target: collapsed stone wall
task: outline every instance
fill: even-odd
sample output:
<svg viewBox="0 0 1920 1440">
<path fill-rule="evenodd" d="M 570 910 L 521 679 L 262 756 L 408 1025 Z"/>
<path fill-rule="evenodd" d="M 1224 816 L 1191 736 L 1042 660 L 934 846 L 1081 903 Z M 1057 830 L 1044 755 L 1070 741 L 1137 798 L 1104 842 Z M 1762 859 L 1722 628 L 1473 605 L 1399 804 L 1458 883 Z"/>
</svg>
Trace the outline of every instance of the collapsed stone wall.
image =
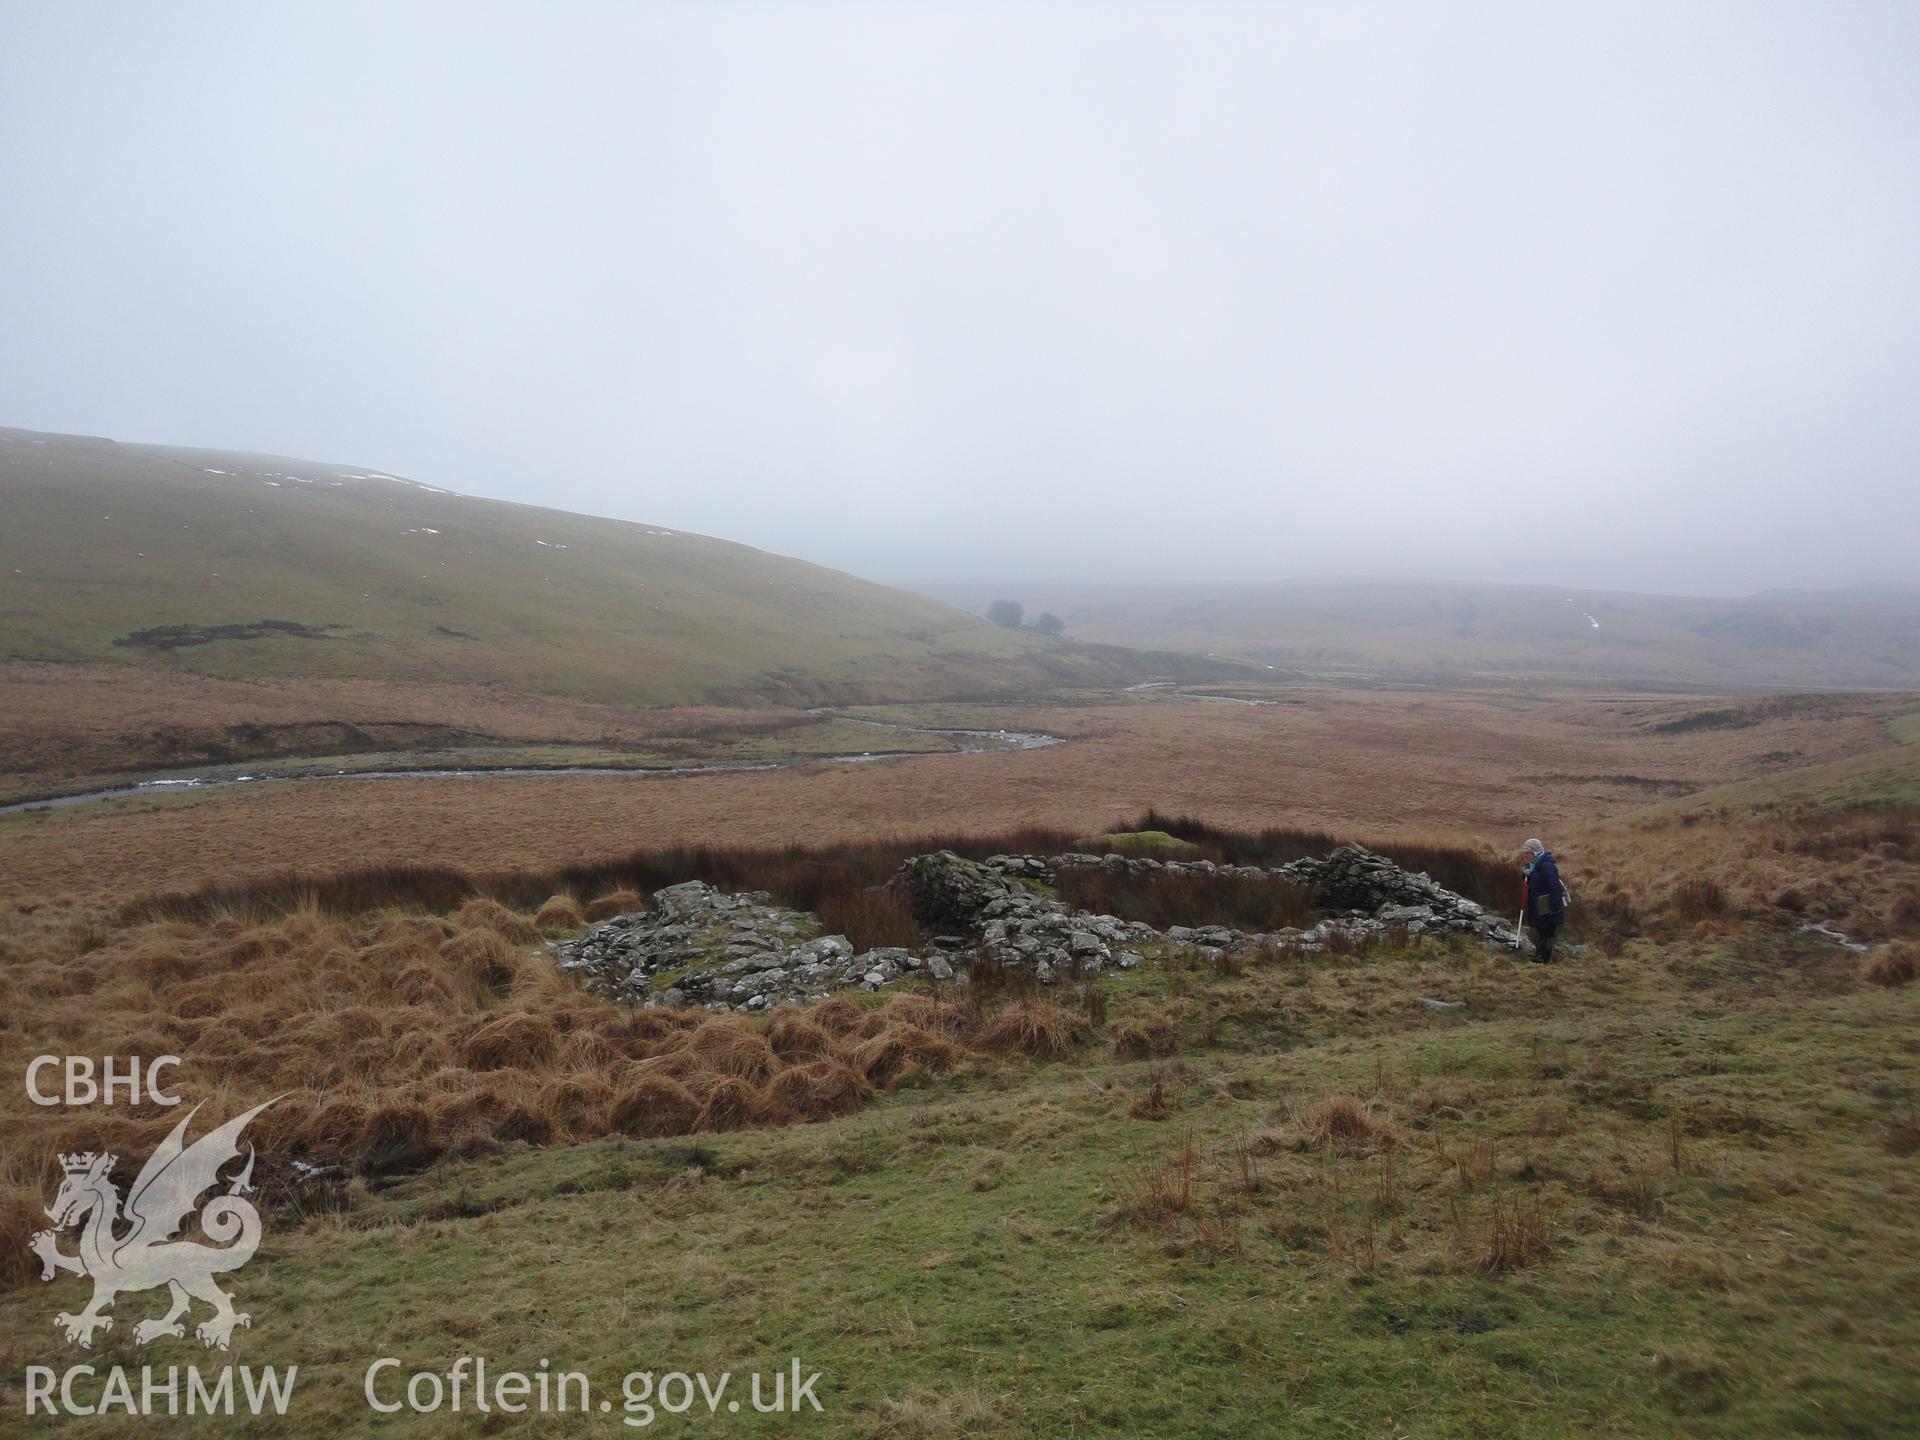
<svg viewBox="0 0 1920 1440">
<path fill-rule="evenodd" d="M 1046 864 L 1031 857 L 998 856 L 976 863 L 945 851 L 909 858 L 897 878 L 921 922 L 963 927 L 974 936 L 979 947 L 1004 963 L 1029 966 L 1040 981 L 1049 985 L 1066 972 L 1097 973 L 1110 962 L 1129 969 L 1141 963 L 1140 954 L 1127 948 L 1164 938 L 1149 925 L 1079 911 L 1043 894 L 1028 882 L 1049 883 L 1053 877 Z"/>
<path fill-rule="evenodd" d="M 579 975 L 594 992 L 631 1003 L 754 1011 L 848 987 L 875 989 L 915 973 L 939 982 L 966 984 L 965 964 L 982 952 L 1004 965 L 1029 969 L 1040 983 L 1141 965 L 1145 947 L 1165 943 L 1217 950 L 1262 945 L 1311 951 L 1391 933 L 1470 935 L 1491 944 L 1512 944 L 1512 927 L 1473 902 L 1358 845 L 1343 845 L 1327 856 L 1269 868 L 1072 853 L 1053 856 L 997 855 L 979 863 L 945 851 L 908 858 L 893 880 L 921 922 L 938 932 L 923 956 L 895 947 L 856 952 L 845 936 L 819 934 L 815 917 L 774 905 L 765 892 L 726 894 L 696 880 L 655 892 L 652 911 L 615 917 L 553 948 L 561 969 Z M 1143 876 L 1155 872 L 1280 880 L 1308 887 L 1327 915 L 1312 927 L 1246 933 L 1226 926 L 1169 927 L 1163 932 L 1143 923 L 1079 910 L 1042 892 L 1061 872 L 1080 866 Z"/>
<path fill-rule="evenodd" d="M 858 952 L 843 935 L 820 935 L 813 916 L 774 905 L 766 892 L 725 893 L 697 880 L 655 891 L 652 911 L 615 916 L 574 939 L 551 946 L 561 970 L 579 975 L 588 989 L 618 1001 L 675 1007 L 700 1004 L 713 1009 L 758 1011 L 785 1001 L 806 1001 L 848 985 L 874 989 L 909 973 L 922 972 L 939 981 L 960 979 L 944 955 L 919 957 L 894 947 Z"/>
</svg>

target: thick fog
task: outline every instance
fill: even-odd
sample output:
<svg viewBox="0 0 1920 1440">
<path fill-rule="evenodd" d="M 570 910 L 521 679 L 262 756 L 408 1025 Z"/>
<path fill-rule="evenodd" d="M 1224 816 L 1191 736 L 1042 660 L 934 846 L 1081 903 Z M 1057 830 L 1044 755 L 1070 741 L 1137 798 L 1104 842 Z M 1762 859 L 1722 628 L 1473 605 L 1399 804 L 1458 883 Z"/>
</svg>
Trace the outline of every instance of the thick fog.
<svg viewBox="0 0 1920 1440">
<path fill-rule="evenodd" d="M 1910 3 L 1054 4 L 103 4 L 0 0 L 0 424 L 355 462 L 464 491 L 711 532 L 884 579 L 966 574 L 1218 579 L 1379 572 L 1702 592 L 1920 577 L 1920 8 Z"/>
</svg>

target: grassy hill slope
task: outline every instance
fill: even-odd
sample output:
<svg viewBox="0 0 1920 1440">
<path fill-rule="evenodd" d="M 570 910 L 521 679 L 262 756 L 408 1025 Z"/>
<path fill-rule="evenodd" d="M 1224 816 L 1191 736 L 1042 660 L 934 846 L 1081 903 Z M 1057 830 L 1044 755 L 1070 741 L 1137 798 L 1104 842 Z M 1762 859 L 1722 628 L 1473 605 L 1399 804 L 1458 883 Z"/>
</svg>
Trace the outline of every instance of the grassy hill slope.
<svg viewBox="0 0 1920 1440">
<path fill-rule="evenodd" d="M 1920 805 L 1920 712 L 1895 718 L 1886 726 L 1891 743 L 1884 748 L 1710 787 L 1657 808 L 1663 813 L 1804 807 L 1829 810 L 1884 806 Z"/>
<path fill-rule="evenodd" d="M 1750 831 L 1707 823 L 1653 837 L 1736 898 L 1727 914 L 1689 919 L 1665 874 L 1648 890 L 1583 861 L 1573 945 L 1555 966 L 1425 936 L 1341 954 L 1150 947 L 1147 964 L 1058 986 L 1038 1005 L 977 970 L 964 998 L 904 988 L 755 1019 L 615 1008 L 579 994 L 539 948 L 531 922 L 487 901 L 446 911 L 281 912 L 222 901 L 204 925 L 180 917 L 106 925 L 53 906 L 0 910 L 0 960 L 31 1007 L 0 1039 L 0 1064 L 48 1051 L 132 1054 L 138 1036 L 192 1026 L 178 1087 L 229 1112 L 295 1087 L 258 1121 L 265 1243 L 232 1285 L 253 1323 L 233 1340 L 232 1363 L 300 1367 L 296 1404 L 265 1433 L 294 1436 L 493 1433 L 471 1410 L 393 1420 L 370 1411 L 362 1387 L 374 1356 L 400 1357 L 381 1388 L 482 1355 L 491 1372 L 579 1371 L 616 1408 L 631 1372 L 818 1370 L 821 1413 L 803 1421 L 723 1411 L 712 1434 L 894 1437 L 1063 1436 L 1775 1437 L 1909 1435 L 1919 1395 L 1920 1232 L 1911 1224 L 1920 989 L 1885 963 L 1913 948 L 1857 955 L 1785 918 L 1745 910 Z M 13 1167 L 0 1175 L 0 1321 L 19 1361 L 0 1374 L 0 1408 L 22 1410 L 25 1366 L 79 1363 L 49 1317 L 87 1293 L 78 1276 L 41 1284 L 26 1237 L 43 1226 L 53 1154 L 85 1146 L 144 1156 L 173 1117 L 35 1106 L 17 1089 L 0 1106 Z M 1885 815 L 1845 832 L 1787 821 L 1762 864 L 1791 860 L 1813 888 L 1886 855 Z M 215 1364 L 193 1338 L 137 1342 L 156 1300 L 126 1293 L 74 1388 L 91 1402 L 108 1366 Z M 285 1161 L 304 1153 L 351 1168 L 296 1184 Z M 105 1414 L 59 1422 L 65 1435 L 125 1433 Z M 595 1434 L 571 1416 L 551 1433 Z"/>
<path fill-rule="evenodd" d="M 1706 691 L 1759 687 L 1920 688 L 1920 585 L 1877 585 L 1825 591 L 1779 590 L 1742 598 L 1681 597 L 1417 579 L 1322 577 L 1263 583 L 1105 586 L 1069 583 L 966 581 L 928 583 L 924 592 L 976 610 L 1003 592 L 1064 617 L 1069 634 L 1087 640 L 1208 652 L 1329 673 L 1371 673 L 1442 681 L 1480 676 L 1599 680 L 1610 684 L 1679 686 Z"/>
<path fill-rule="evenodd" d="M 0 659 L 119 661 L 227 676 L 315 676 L 493 683 L 618 704 L 797 703 L 988 694 L 1136 679 L 1154 666 L 1140 656 L 1002 630 L 940 603 L 750 547 L 645 525 L 471 498 L 361 468 L 246 454 L 118 444 L 109 440 L 0 430 Z"/>
</svg>

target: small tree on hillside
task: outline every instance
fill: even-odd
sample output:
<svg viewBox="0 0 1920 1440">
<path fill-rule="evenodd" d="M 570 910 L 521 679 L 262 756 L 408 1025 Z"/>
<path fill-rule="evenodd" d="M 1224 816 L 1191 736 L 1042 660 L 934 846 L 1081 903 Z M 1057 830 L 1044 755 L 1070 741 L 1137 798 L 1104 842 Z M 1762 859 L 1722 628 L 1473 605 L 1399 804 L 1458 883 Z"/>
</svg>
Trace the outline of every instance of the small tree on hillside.
<svg viewBox="0 0 1920 1440">
<path fill-rule="evenodd" d="M 1003 599 L 992 602 L 987 609 L 987 616 L 994 624 L 1010 629 L 1019 629 L 1022 623 L 1024 614 L 1023 606 L 1017 601 Z"/>
<path fill-rule="evenodd" d="M 1059 637 L 1064 631 L 1064 620 L 1051 612 L 1042 612 L 1032 623 L 1031 628 L 1038 633 L 1052 637 Z"/>
</svg>

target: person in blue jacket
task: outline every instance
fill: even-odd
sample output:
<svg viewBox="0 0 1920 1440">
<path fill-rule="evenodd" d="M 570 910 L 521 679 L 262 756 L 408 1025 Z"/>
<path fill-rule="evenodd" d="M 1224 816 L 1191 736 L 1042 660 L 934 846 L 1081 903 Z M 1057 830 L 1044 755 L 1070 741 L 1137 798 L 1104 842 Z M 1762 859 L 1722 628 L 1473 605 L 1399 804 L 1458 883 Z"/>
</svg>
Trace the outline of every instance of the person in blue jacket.
<svg viewBox="0 0 1920 1440">
<path fill-rule="evenodd" d="M 1526 923 L 1533 933 L 1535 945 L 1533 958 L 1536 963 L 1551 963 L 1557 935 L 1566 918 L 1570 895 L 1559 874 L 1555 860 L 1541 840 L 1535 838 L 1525 841 L 1525 849 L 1529 857 L 1524 880 L 1524 914 Z"/>
</svg>

